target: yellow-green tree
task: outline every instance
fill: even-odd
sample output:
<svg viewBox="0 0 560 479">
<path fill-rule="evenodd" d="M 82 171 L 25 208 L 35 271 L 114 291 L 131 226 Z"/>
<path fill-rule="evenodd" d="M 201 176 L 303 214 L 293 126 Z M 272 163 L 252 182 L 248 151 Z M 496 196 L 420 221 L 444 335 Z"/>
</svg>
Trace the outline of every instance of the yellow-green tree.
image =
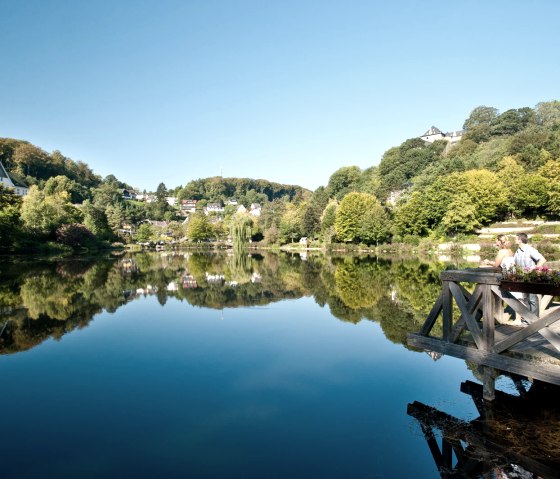
<svg viewBox="0 0 560 479">
<path fill-rule="evenodd" d="M 336 215 L 334 225 L 337 239 L 343 242 L 364 242 L 370 244 L 382 241 L 388 237 L 389 233 L 389 223 L 387 215 L 377 199 L 372 194 L 352 192 L 344 197 L 336 211 Z"/>
<path fill-rule="evenodd" d="M 26 229 L 33 233 L 48 236 L 53 234 L 60 225 L 73 223 L 80 223 L 83 216 L 79 210 L 72 206 L 70 202 L 68 193 L 64 192 L 58 192 L 48 196 L 35 185 L 30 188 L 29 194 L 24 198 L 21 211 L 21 218 Z"/>
</svg>

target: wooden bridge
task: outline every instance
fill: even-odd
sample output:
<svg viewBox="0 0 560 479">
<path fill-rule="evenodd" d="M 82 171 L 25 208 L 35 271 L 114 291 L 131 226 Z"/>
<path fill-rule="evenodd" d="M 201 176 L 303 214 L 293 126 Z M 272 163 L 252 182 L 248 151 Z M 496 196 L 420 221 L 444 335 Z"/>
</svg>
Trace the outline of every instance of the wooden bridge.
<svg viewBox="0 0 560 479">
<path fill-rule="evenodd" d="M 460 358 L 486 367 L 484 377 L 484 398 L 490 400 L 495 398 L 494 384 L 498 371 L 504 371 L 560 386 L 560 305 L 552 303 L 552 291 L 548 290 L 540 299 L 539 312 L 531 312 L 525 304 L 501 286 L 502 276 L 498 270 L 485 268 L 460 270 L 449 270 L 441 273 L 442 290 L 419 333 L 408 335 L 408 345 Z M 514 315 L 524 319 L 527 324 L 519 325 L 508 324 L 507 318 Z M 441 332 L 436 336 L 431 335 L 437 323 Z M 471 294 L 464 285 L 464 282 L 475 286 Z M 538 284 L 532 292 L 538 293 Z M 442 322 L 436 323 L 441 314 Z"/>
</svg>

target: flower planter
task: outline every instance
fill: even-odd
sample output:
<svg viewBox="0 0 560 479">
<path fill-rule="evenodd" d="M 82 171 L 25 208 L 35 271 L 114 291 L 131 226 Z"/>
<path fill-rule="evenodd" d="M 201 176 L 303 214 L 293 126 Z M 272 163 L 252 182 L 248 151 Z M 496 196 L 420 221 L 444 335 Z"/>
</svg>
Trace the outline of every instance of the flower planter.
<svg viewBox="0 0 560 479">
<path fill-rule="evenodd" d="M 560 296 L 560 286 L 556 286 L 552 284 L 548 283 L 523 282 L 521 281 L 510 281 L 502 280 L 500 284 L 500 288 L 507 291 L 516 292 L 539 294 L 556 296 Z"/>
</svg>

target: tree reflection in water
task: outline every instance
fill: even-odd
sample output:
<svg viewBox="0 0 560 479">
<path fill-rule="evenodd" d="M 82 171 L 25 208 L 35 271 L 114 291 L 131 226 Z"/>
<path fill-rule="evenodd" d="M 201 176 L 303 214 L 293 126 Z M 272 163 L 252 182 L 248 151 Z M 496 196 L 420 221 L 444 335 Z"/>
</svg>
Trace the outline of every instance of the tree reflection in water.
<svg viewBox="0 0 560 479">
<path fill-rule="evenodd" d="M 103 311 L 113 312 L 128 302 L 147 295 L 155 295 L 162 306 L 170 297 L 202 307 L 218 309 L 269 304 L 276 301 L 312 296 L 319 305 L 328 306 L 335 318 L 354 323 L 364 320 L 379 322 L 388 339 L 406 346 L 406 334 L 419 328 L 439 292 L 439 273 L 444 266 L 422 264 L 417 261 L 388 261 L 370 257 L 310 255 L 303 261 L 299 255 L 266 253 L 256 254 L 243 250 L 227 254 L 175 252 L 167 253 L 141 253 L 93 261 L 73 260 L 46 262 L 3 262 L 0 289 L 0 352 L 11 353 L 28 349 L 51 337 L 57 338 L 77 328 L 84 327 L 97 314 Z"/>
</svg>

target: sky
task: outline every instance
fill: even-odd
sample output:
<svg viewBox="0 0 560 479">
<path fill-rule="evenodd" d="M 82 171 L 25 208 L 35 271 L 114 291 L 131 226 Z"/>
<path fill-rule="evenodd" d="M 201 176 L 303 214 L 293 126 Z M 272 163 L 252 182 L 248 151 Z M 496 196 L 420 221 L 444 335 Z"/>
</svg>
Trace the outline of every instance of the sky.
<svg viewBox="0 0 560 479">
<path fill-rule="evenodd" d="M 313 190 L 328 183 L 329 177 L 341 167 L 355 165 L 363 169 L 378 165 L 385 151 L 409 138 L 420 136 L 433 124 L 444 131 L 458 130 L 474 108 L 485 104 L 502 112 L 560 98 L 560 1 L 552 0 L 377 1 L 367 0 L 0 0 L 0 136 L 26 140 L 48 152 L 57 150 L 76 161 L 84 161 L 101 177 L 111 174 L 140 190 L 155 190 L 161 181 L 170 189 L 207 176 L 244 177 L 298 185 Z"/>
</svg>

